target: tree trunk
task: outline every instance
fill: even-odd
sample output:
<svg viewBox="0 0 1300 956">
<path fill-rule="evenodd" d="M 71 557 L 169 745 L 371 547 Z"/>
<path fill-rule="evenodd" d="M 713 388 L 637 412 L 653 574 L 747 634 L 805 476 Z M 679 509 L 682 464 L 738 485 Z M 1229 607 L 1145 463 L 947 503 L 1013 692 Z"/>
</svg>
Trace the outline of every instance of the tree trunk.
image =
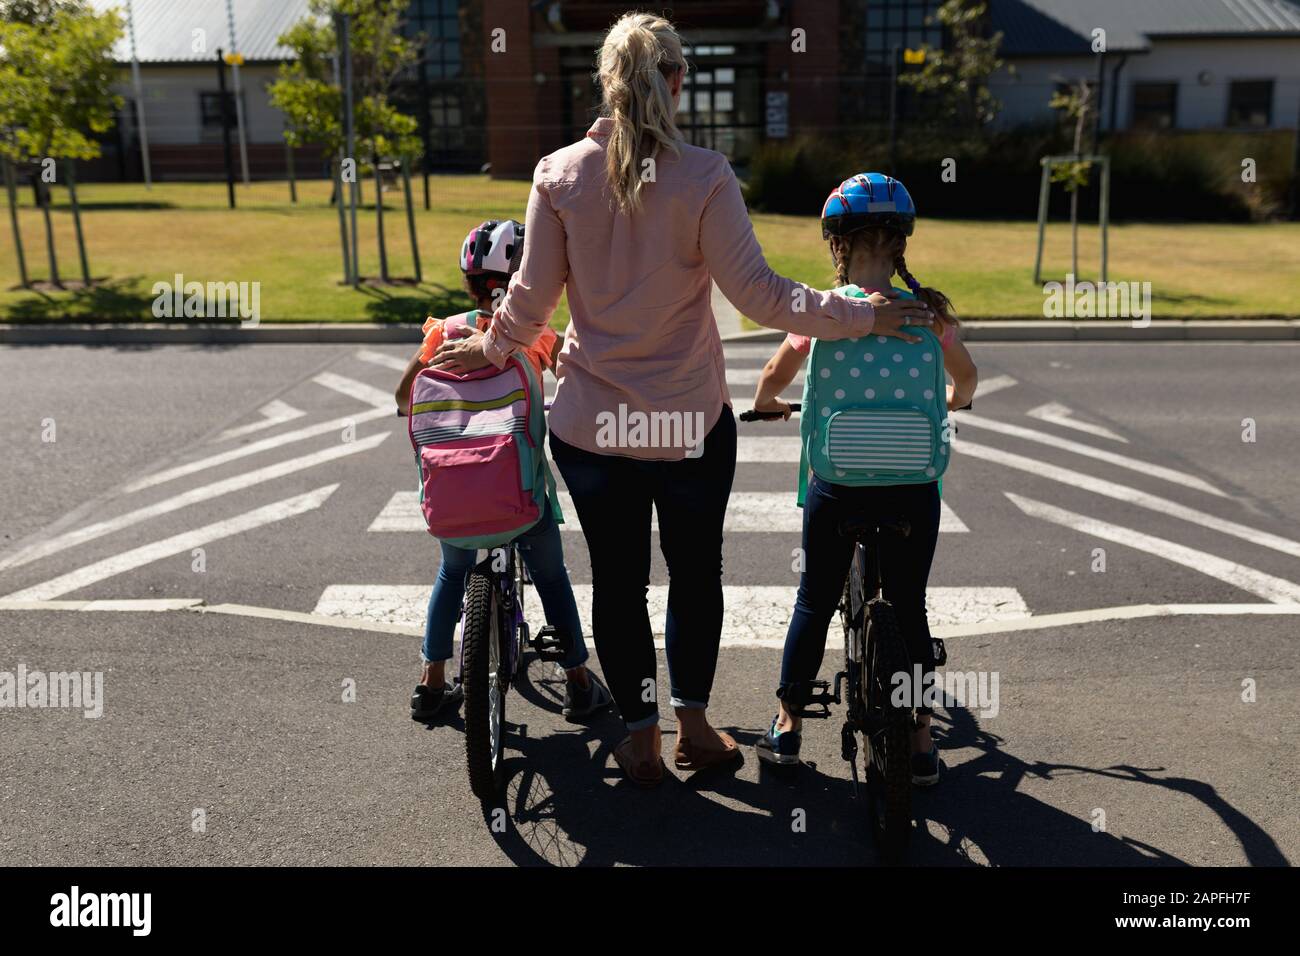
<svg viewBox="0 0 1300 956">
<path fill-rule="evenodd" d="M 386 284 L 389 280 L 388 266 L 384 228 L 384 206 L 382 192 L 382 184 L 378 158 L 372 149 L 371 154 L 376 196 L 376 205 L 378 249 L 380 264 L 380 280 Z"/>
<path fill-rule="evenodd" d="M 52 218 L 50 212 L 51 194 L 47 184 L 41 182 L 37 176 L 38 190 L 41 197 L 41 206 L 45 227 L 47 248 L 50 270 L 50 281 L 53 286 L 61 289 L 62 285 L 58 270 L 57 258 L 53 234 Z"/>
<path fill-rule="evenodd" d="M 401 166 L 409 235 L 414 264 L 414 276 L 417 283 L 422 282 L 422 273 L 410 177 L 407 160 L 403 160 Z"/>
<path fill-rule="evenodd" d="M 4 163 L 4 173 L 16 253 L 18 263 L 21 287 L 25 288 L 29 286 L 29 282 L 17 211 L 17 198 L 14 172 L 12 163 L 7 160 Z"/>
<path fill-rule="evenodd" d="M 88 288 L 91 284 L 91 278 L 86 251 L 83 231 L 76 188 L 75 169 L 75 160 L 69 159 L 66 164 L 68 179 L 68 186 L 78 250 L 84 285 Z"/>
</svg>

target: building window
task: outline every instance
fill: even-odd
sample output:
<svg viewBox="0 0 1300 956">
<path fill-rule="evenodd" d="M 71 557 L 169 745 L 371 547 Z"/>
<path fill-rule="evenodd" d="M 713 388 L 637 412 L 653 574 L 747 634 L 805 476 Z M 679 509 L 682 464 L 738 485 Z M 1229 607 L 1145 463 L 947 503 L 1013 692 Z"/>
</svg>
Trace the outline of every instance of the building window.
<svg viewBox="0 0 1300 956">
<path fill-rule="evenodd" d="M 1271 116 L 1274 84 L 1272 80 L 1252 80 L 1230 82 L 1227 121 L 1228 127 L 1266 128 L 1271 125 Z"/>
<path fill-rule="evenodd" d="M 1136 128 L 1155 129 L 1170 129 L 1176 125 L 1177 83 L 1164 83 L 1140 82 L 1134 84 L 1132 126 Z"/>
<path fill-rule="evenodd" d="M 896 50 L 920 48 L 923 44 L 939 50 L 943 45 L 943 33 L 935 15 L 943 0 L 871 0 L 866 11 L 865 34 L 865 67 L 866 77 L 864 106 L 870 119 L 880 120 L 888 117 L 889 111 L 891 63 Z M 903 115 L 908 115 L 910 97 L 900 96 Z"/>
<path fill-rule="evenodd" d="M 223 121 L 223 111 L 220 91 L 200 92 L 200 109 L 202 126 L 206 132 L 213 129 L 221 131 Z M 236 120 L 236 112 L 233 92 L 227 91 L 225 95 L 230 126 L 234 127 Z"/>
<path fill-rule="evenodd" d="M 721 152 L 733 162 L 743 164 L 749 161 L 758 145 L 763 127 L 764 112 L 762 108 L 762 56 L 751 48 L 717 44 L 684 48 L 684 53 L 690 66 L 685 79 L 675 121 L 688 142 Z"/>
</svg>

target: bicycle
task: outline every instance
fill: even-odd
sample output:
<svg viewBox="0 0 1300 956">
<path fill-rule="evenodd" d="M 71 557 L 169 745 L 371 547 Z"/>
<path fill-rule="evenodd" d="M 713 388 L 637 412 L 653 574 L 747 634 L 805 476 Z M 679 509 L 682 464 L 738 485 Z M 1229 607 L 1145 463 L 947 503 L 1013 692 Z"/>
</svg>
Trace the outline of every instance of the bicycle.
<svg viewBox="0 0 1300 956">
<path fill-rule="evenodd" d="M 493 550 L 468 573 L 462 611 L 459 674 L 464 692 L 464 716 L 467 769 L 472 793 L 486 804 L 498 796 L 504 779 L 503 766 L 505 723 L 505 700 L 511 685 L 521 674 L 525 648 L 531 648 L 541 660 L 562 663 L 570 655 L 572 638 L 547 624 L 533 636 L 524 615 L 524 592 L 531 579 L 514 543 Z"/>
<path fill-rule="evenodd" d="M 901 705 L 891 695 L 892 676 L 899 673 L 911 674 L 913 662 L 892 604 L 885 597 L 881 569 L 881 539 L 910 535 L 910 525 L 901 518 L 882 520 L 847 521 L 840 526 L 840 534 L 855 539 L 856 547 L 838 610 L 844 633 L 844 667 L 831 681 L 813 680 L 811 695 L 801 710 L 802 717 L 830 718 L 830 705 L 846 704 L 845 719 L 841 729 L 841 755 L 850 765 L 854 799 L 861 799 L 857 762 L 859 733 L 864 738 L 867 816 L 875 840 L 887 860 L 897 862 L 907 850 L 912 830 L 911 787 L 911 736 L 917 725 L 915 700 Z M 781 419 L 781 414 L 751 410 L 740 414 L 743 422 Z M 936 667 L 946 662 L 946 650 L 941 640 L 932 638 Z M 790 403 L 791 413 L 800 412 L 800 403 Z"/>
<path fill-rule="evenodd" d="M 505 702 L 508 691 L 521 672 L 525 649 L 531 647 L 541 660 L 559 663 L 568 657 L 570 639 L 547 624 L 532 636 L 524 614 L 524 588 L 532 582 L 514 543 L 494 550 L 469 572 L 461 620 L 459 678 L 464 690 L 464 716 L 467 769 L 472 792 L 484 803 L 496 799 L 502 787 L 505 726 Z"/>
</svg>

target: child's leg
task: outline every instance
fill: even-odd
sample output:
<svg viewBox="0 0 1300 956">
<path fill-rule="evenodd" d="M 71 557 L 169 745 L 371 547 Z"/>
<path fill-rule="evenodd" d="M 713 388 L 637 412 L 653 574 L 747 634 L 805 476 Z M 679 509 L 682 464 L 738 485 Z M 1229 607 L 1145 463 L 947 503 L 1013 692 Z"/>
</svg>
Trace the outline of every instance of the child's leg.
<svg viewBox="0 0 1300 956">
<path fill-rule="evenodd" d="M 421 659 L 428 665 L 434 665 L 432 673 L 434 687 L 442 686 L 441 664 L 452 657 L 454 631 L 461 612 L 467 574 L 475 564 L 477 552 L 440 542 L 441 564 L 431 593 L 426 620 L 426 629 Z M 430 670 L 426 665 L 426 676 L 430 676 Z"/>
<path fill-rule="evenodd" d="M 785 643 L 778 696 L 782 699 L 783 716 L 789 721 L 807 699 L 810 682 L 815 679 L 823 659 L 828 628 L 838 604 L 853 555 L 854 541 L 840 534 L 840 523 L 852 513 L 852 503 L 841 496 L 842 490 L 815 477 L 810 482 L 804 508 L 802 546 L 805 565 Z"/>
<path fill-rule="evenodd" d="M 885 595 L 893 606 L 901 629 L 908 641 L 910 657 L 921 663 L 923 679 L 927 681 L 934 670 L 933 650 L 926 608 L 926 585 L 937 543 L 940 517 L 940 499 L 936 483 L 890 487 L 887 507 L 907 520 L 910 526 L 910 533 L 906 538 L 890 541 L 881 572 Z M 918 707 L 918 728 L 913 740 L 913 751 L 928 754 L 932 745 L 929 734 L 931 707 Z"/>
<path fill-rule="evenodd" d="M 575 599 L 564 561 L 561 533 L 548 504 L 546 516 L 515 542 L 527 567 L 543 607 L 547 623 L 570 637 L 571 651 L 562 664 L 565 670 L 572 671 L 584 665 L 589 656 Z"/>
</svg>

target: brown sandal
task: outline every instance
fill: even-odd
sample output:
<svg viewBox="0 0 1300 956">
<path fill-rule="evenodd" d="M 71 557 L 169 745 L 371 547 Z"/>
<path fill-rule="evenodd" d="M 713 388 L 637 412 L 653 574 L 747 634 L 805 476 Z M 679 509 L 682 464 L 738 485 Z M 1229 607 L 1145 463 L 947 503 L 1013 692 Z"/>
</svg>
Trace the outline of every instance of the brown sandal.
<svg viewBox="0 0 1300 956">
<path fill-rule="evenodd" d="M 664 763 L 661 757 L 655 761 L 637 761 L 632 752 L 632 739 L 629 735 L 615 747 L 613 754 L 616 762 L 626 775 L 629 780 L 639 787 L 647 789 L 656 787 L 662 783 L 666 770 Z"/>
<path fill-rule="evenodd" d="M 735 740 L 728 734 L 722 731 L 715 731 L 724 744 L 723 750 L 697 748 L 691 740 L 679 737 L 674 751 L 674 764 L 677 769 L 684 771 L 697 771 L 729 763 L 739 758 L 741 753 Z"/>
</svg>

